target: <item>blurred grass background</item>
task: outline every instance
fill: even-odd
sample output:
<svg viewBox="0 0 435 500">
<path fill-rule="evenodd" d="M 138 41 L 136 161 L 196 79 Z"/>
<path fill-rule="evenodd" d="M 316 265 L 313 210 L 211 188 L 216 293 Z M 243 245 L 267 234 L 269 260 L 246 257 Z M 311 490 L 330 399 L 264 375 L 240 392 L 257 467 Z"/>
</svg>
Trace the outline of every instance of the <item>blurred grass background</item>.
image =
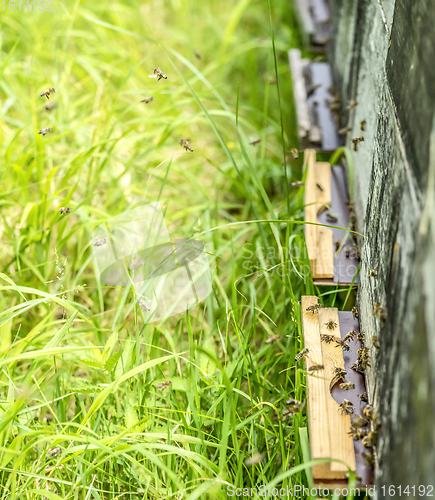
<svg viewBox="0 0 435 500">
<path fill-rule="evenodd" d="M 299 430 L 305 423 L 305 413 L 284 416 L 286 398 L 304 399 L 304 364 L 293 359 L 302 346 L 299 303 L 302 293 L 315 293 L 307 268 L 302 224 L 303 206 L 302 190 L 289 188 L 287 183 L 301 178 L 301 160 L 286 157 L 297 142 L 287 50 L 301 43 L 290 1 L 274 0 L 271 10 L 265 0 L 205 0 L 66 2 L 54 0 L 53 12 L 16 11 L 0 13 L 1 122 L 0 219 L 0 499 L 227 498 L 227 487 L 306 484 Z M 104 287 L 98 282 L 90 240 L 95 227 L 124 211 L 157 200 L 161 202 L 172 238 L 197 237 L 207 244 L 213 275 L 213 293 L 202 305 L 164 322 L 145 325 L 132 289 Z M 177 141 L 190 136 L 194 153 L 185 153 Z M 168 75 L 167 81 L 147 78 L 157 66 Z M 39 95 L 47 87 L 57 88 L 49 101 Z M 251 467 L 243 461 L 259 453 L 264 457 Z M 336 291 L 326 293 L 328 304 L 335 303 Z M 72 208 L 68 216 L 57 213 L 60 206 Z M 53 130 L 43 138 L 38 132 L 44 126 Z M 54 101 L 59 107 L 49 112 L 44 107 Z M 157 388 L 162 381 L 172 381 L 170 388 Z M 267 339 L 279 333 L 280 339 L 271 345 Z M 262 139 L 256 147 L 248 144 L 253 137 Z M 147 95 L 155 99 L 149 104 L 139 103 Z"/>
</svg>

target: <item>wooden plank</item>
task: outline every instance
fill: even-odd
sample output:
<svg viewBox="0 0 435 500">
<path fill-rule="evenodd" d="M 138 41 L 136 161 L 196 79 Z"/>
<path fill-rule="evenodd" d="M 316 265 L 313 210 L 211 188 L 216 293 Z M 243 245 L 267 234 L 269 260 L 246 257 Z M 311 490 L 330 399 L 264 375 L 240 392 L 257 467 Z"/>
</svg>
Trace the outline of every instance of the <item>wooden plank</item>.
<svg viewBox="0 0 435 500">
<path fill-rule="evenodd" d="M 322 353 L 325 377 L 329 396 L 326 401 L 329 429 L 332 434 L 331 441 L 333 444 L 330 457 L 336 459 L 341 460 L 348 466 L 335 462 L 331 462 L 330 467 L 331 471 L 341 472 L 344 479 L 349 467 L 355 471 L 355 454 L 352 437 L 349 434 L 351 421 L 349 415 L 344 415 L 339 412 L 339 405 L 330 394 L 329 389 L 329 383 L 334 375 L 334 369 L 337 367 L 344 369 L 343 353 L 341 347 L 334 343 L 330 343 L 322 342 Z M 336 340 L 341 340 L 340 334 L 338 309 L 334 308 L 323 308 L 318 312 L 320 335 L 333 335 Z M 329 321 L 335 322 L 337 326 L 334 330 L 328 329 L 326 325 Z"/>
<path fill-rule="evenodd" d="M 327 344 L 319 339 L 321 334 L 332 334 L 338 341 L 340 337 L 338 310 L 334 308 L 323 308 L 318 312 L 307 311 L 308 307 L 319 302 L 316 296 L 302 296 L 302 322 L 305 347 L 310 350 L 306 358 L 306 365 L 307 369 L 314 364 L 322 364 L 324 368 L 320 375 L 310 373 L 307 378 L 308 410 L 308 422 L 310 437 L 311 459 L 331 458 L 341 460 L 355 471 L 355 455 L 352 438 L 349 434 L 350 428 L 350 417 L 339 412 L 339 405 L 332 397 L 329 388 L 330 382 L 334 375 L 334 368 L 339 367 L 344 368 L 344 363 L 342 349 L 334 343 Z M 337 462 L 331 462 L 313 466 L 313 479 L 315 483 L 325 480 L 344 480 L 349 467 Z M 327 329 L 326 324 L 330 319 L 338 325 L 334 331 Z"/>
<path fill-rule="evenodd" d="M 288 52 L 291 74 L 292 78 L 294 98 L 298 125 L 298 136 L 302 145 L 307 144 L 308 136 L 312 124 L 311 123 L 310 113 L 307 102 L 307 95 L 305 87 L 305 81 L 303 73 L 306 63 L 301 56 L 301 51 L 298 49 L 292 49 Z"/>
<path fill-rule="evenodd" d="M 311 457 L 313 460 L 329 457 L 331 447 L 330 438 L 330 434 L 328 429 L 326 400 L 325 393 L 325 381 L 319 377 L 307 376 L 307 390 L 309 403 L 308 410 L 308 422 L 311 451 Z M 319 318 L 318 313 L 310 312 L 306 310 L 309 306 L 318 303 L 317 297 L 309 296 L 303 296 L 301 301 L 302 305 L 302 319 L 304 342 L 305 347 L 309 349 L 309 353 L 307 357 L 307 365 L 316 364 L 322 364 L 322 351 L 319 330 Z M 313 476 L 325 478 L 328 477 L 330 467 L 328 463 L 313 466 Z"/>
<path fill-rule="evenodd" d="M 312 149 L 305 150 L 307 168 L 308 168 L 305 186 L 305 221 L 314 223 L 318 223 L 318 214 L 325 210 L 327 205 L 331 206 L 331 168 L 329 163 L 325 162 L 316 162 L 316 152 Z M 334 271 L 333 231 L 329 228 L 309 224 L 305 228 L 306 241 L 308 254 L 311 268 L 314 280 L 323 279 L 334 279 Z"/>
</svg>

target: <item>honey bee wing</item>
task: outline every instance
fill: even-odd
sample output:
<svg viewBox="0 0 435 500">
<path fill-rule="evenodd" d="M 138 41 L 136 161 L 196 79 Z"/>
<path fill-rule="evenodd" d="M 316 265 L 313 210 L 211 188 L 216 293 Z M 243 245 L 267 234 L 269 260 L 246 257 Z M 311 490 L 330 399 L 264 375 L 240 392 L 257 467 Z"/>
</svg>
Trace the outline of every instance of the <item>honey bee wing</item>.
<svg viewBox="0 0 435 500">
<path fill-rule="evenodd" d="M 157 75 L 156 74 L 152 74 L 147 76 L 149 76 L 149 78 L 157 78 Z"/>
</svg>

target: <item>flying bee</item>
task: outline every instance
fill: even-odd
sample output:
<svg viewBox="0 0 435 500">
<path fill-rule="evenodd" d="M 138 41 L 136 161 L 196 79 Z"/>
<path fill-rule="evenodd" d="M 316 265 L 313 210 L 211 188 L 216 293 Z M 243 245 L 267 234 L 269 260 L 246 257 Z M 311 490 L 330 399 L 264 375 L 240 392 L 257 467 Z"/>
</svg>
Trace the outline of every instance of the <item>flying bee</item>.
<svg viewBox="0 0 435 500">
<path fill-rule="evenodd" d="M 339 387 L 343 390 L 347 390 L 346 391 L 355 389 L 355 384 L 353 383 L 348 382 L 346 383 L 341 383 Z"/>
<path fill-rule="evenodd" d="M 138 304 L 141 308 L 141 309 L 146 311 L 147 312 L 151 311 L 150 310 L 149 303 L 142 299 L 138 299 Z"/>
<path fill-rule="evenodd" d="M 59 208 L 59 213 L 62 215 L 69 214 L 70 212 L 70 208 L 68 207 L 63 207 Z"/>
<path fill-rule="evenodd" d="M 305 348 L 295 356 L 295 360 L 298 361 L 305 357 L 306 357 L 309 352 L 309 349 L 307 348 Z"/>
<path fill-rule="evenodd" d="M 376 302 L 373 309 L 373 313 L 375 317 L 379 319 L 382 323 L 385 323 L 387 319 L 388 314 L 386 308 L 382 307 L 380 303 Z"/>
<path fill-rule="evenodd" d="M 273 335 L 266 340 L 266 344 L 271 345 L 277 342 L 281 339 L 281 335 Z"/>
<path fill-rule="evenodd" d="M 375 461 L 373 452 L 364 452 L 363 451 L 362 456 L 366 462 L 369 466 L 374 466 Z"/>
<path fill-rule="evenodd" d="M 292 185 L 290 186 L 295 187 L 302 187 L 306 184 L 302 181 L 297 181 L 290 184 Z"/>
<path fill-rule="evenodd" d="M 343 350 L 348 351 L 350 351 L 350 347 L 345 341 L 341 340 L 337 340 L 335 341 L 338 345 L 335 347 L 339 347 L 339 346 L 343 348 Z"/>
<path fill-rule="evenodd" d="M 284 403 L 288 406 L 301 406 L 302 404 L 302 402 L 291 398 Z"/>
<path fill-rule="evenodd" d="M 339 135 L 345 135 L 352 130 L 350 127 L 345 127 L 341 129 L 338 132 Z"/>
<path fill-rule="evenodd" d="M 331 320 L 329 320 L 329 321 L 325 323 L 327 329 L 332 330 L 336 329 L 337 327 L 337 323 L 335 321 Z"/>
<path fill-rule="evenodd" d="M 50 458 L 52 458 L 61 454 L 63 450 L 61 449 L 63 448 L 55 447 L 57 448 L 52 448 L 47 451 L 47 456 Z"/>
<path fill-rule="evenodd" d="M 190 140 L 189 138 L 185 139 L 180 139 L 179 144 L 187 151 L 193 152 L 193 150 L 189 144 Z"/>
<path fill-rule="evenodd" d="M 334 338 L 332 335 L 326 335 L 322 334 L 320 337 L 321 341 L 322 341 L 328 344 L 332 342 L 333 342 Z"/>
<path fill-rule="evenodd" d="M 264 455 L 260 454 L 256 453 L 258 454 L 254 454 L 252 457 L 245 459 L 244 464 L 247 466 L 251 466 L 255 465 L 259 463 L 264 459 Z"/>
<path fill-rule="evenodd" d="M 363 136 L 359 136 L 361 137 L 353 138 L 352 141 L 354 147 L 354 151 L 358 151 L 358 144 L 361 144 L 359 143 L 364 142 L 364 138 Z"/>
<path fill-rule="evenodd" d="M 354 339 L 357 334 L 354 330 L 347 333 L 343 340 L 345 342 L 349 342 L 349 341 Z"/>
<path fill-rule="evenodd" d="M 369 275 L 369 277 L 372 277 L 377 278 L 378 276 L 377 270 L 375 269 L 371 269 Z"/>
<path fill-rule="evenodd" d="M 139 102 L 145 102 L 143 103 L 147 104 L 153 101 L 153 97 L 145 97 L 144 99 Z"/>
<path fill-rule="evenodd" d="M 106 238 L 100 238 L 96 240 L 95 241 L 93 245 L 93 246 L 98 247 L 103 245 L 107 243 Z"/>
<path fill-rule="evenodd" d="M 284 410 L 282 415 L 284 419 L 285 418 L 288 417 L 293 414 L 298 413 L 301 409 L 301 407 L 300 406 L 296 406 L 294 407 L 288 408 Z"/>
<path fill-rule="evenodd" d="M 312 372 L 313 371 L 319 371 L 324 369 L 324 365 L 318 364 L 317 365 L 313 365 L 308 368 L 308 371 Z"/>
<path fill-rule="evenodd" d="M 342 404 L 339 405 L 339 412 L 345 415 L 349 415 L 354 413 L 354 407 L 352 402 L 348 400 L 344 399 Z"/>
<path fill-rule="evenodd" d="M 156 387 L 157 389 L 169 387 L 173 384 L 172 383 L 171 381 L 166 381 L 161 383 L 160 383 L 156 385 Z"/>
<path fill-rule="evenodd" d="M 351 311 L 353 315 L 354 319 L 359 317 L 358 312 L 358 310 L 356 306 L 354 306 Z"/>
<path fill-rule="evenodd" d="M 261 141 L 261 139 L 259 138 L 255 139 L 253 139 L 250 141 L 250 145 L 256 145 L 260 143 Z"/>
<path fill-rule="evenodd" d="M 322 305 L 318 303 L 313 305 L 312 305 L 306 308 L 307 313 L 308 312 L 311 311 L 314 315 L 314 313 L 319 311 L 322 306 Z"/>
<path fill-rule="evenodd" d="M 326 216 L 327 223 L 328 222 L 333 223 L 337 223 L 338 221 L 338 219 L 330 214 L 331 213 L 327 213 Z"/>
<path fill-rule="evenodd" d="M 38 134 L 42 134 L 44 137 L 47 133 L 51 132 L 51 128 L 46 127 L 48 128 L 44 128 L 40 130 L 39 130 Z"/>
<path fill-rule="evenodd" d="M 360 121 L 360 129 L 361 131 L 365 131 L 366 130 L 366 126 L 367 120 L 365 119 Z"/>
<path fill-rule="evenodd" d="M 50 102 L 45 105 L 45 110 L 47 111 L 51 111 L 57 108 L 58 106 L 56 102 Z"/>
<path fill-rule="evenodd" d="M 373 336 L 372 339 L 372 345 L 377 349 L 381 348 L 380 347 L 379 337 L 377 336 Z"/>
<path fill-rule="evenodd" d="M 290 151 L 294 159 L 298 159 L 299 157 L 299 153 L 297 148 L 292 148 Z"/>
<path fill-rule="evenodd" d="M 157 78 L 158 80 L 158 81 L 162 79 L 167 79 L 167 75 L 163 73 L 160 69 L 161 68 L 156 68 L 158 69 L 154 69 L 154 71 L 152 75 L 149 75 L 150 78 Z"/>
<path fill-rule="evenodd" d="M 368 403 L 368 397 L 367 392 L 364 392 L 358 395 L 358 396 L 361 401 L 361 402 L 365 402 Z"/>
<path fill-rule="evenodd" d="M 370 431 L 362 440 L 364 447 L 368 448 L 372 448 L 377 445 L 378 435 L 377 431 Z"/>
<path fill-rule="evenodd" d="M 314 93 L 317 89 L 321 87 L 321 84 L 313 84 L 315 85 L 311 85 L 307 90 L 307 97 L 309 97 L 314 94 Z"/>
<path fill-rule="evenodd" d="M 52 88 L 49 88 L 45 90 L 40 94 L 41 97 L 45 97 L 44 96 L 48 99 L 49 99 L 49 95 L 56 92 L 56 89 Z"/>
<path fill-rule="evenodd" d="M 320 184 L 316 183 L 316 186 L 322 193 L 324 190 Z"/>
<path fill-rule="evenodd" d="M 353 100 L 352 99 L 349 103 L 349 105 L 345 108 L 349 110 L 350 110 L 354 108 L 358 105 L 358 102 L 357 102 Z"/>
<path fill-rule="evenodd" d="M 196 58 L 200 60 L 201 58 L 201 56 L 198 50 L 194 50 L 194 54 Z"/>
</svg>

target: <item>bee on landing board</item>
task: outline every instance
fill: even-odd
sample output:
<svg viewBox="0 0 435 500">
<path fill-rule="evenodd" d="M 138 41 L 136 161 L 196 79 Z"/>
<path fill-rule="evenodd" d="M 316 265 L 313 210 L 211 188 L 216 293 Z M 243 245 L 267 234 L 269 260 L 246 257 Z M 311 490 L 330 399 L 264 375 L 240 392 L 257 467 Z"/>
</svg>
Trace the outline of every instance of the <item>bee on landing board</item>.
<svg viewBox="0 0 435 500">
<path fill-rule="evenodd" d="M 342 404 L 339 405 L 339 412 L 345 415 L 349 415 L 354 413 L 354 406 L 352 402 L 348 400 L 344 399 Z"/>
<path fill-rule="evenodd" d="M 139 102 L 144 102 L 145 104 L 149 104 L 148 103 L 153 101 L 153 97 L 145 97 L 144 99 Z"/>
<path fill-rule="evenodd" d="M 193 150 L 189 144 L 190 140 L 189 138 L 185 139 L 180 139 L 179 144 L 187 151 L 193 152 Z"/>
<path fill-rule="evenodd" d="M 322 334 L 320 337 L 321 341 L 326 343 L 328 344 L 334 341 L 334 337 L 331 335 L 326 335 Z"/>
<path fill-rule="evenodd" d="M 70 208 L 68 207 L 63 207 L 59 208 L 59 213 L 62 215 L 69 214 L 70 212 Z"/>
<path fill-rule="evenodd" d="M 312 305 L 306 308 L 306 311 L 309 312 L 311 311 L 314 315 L 314 313 L 319 311 L 322 306 L 322 305 L 318 303 L 313 305 Z"/>
<path fill-rule="evenodd" d="M 160 69 L 161 68 L 156 68 L 151 76 L 150 74 L 149 77 L 152 78 L 157 78 L 158 80 L 158 81 L 162 79 L 167 79 L 167 75 L 163 73 Z"/>
<path fill-rule="evenodd" d="M 336 329 L 337 327 L 337 323 L 335 321 L 331 320 L 329 320 L 329 321 L 325 323 L 327 329 L 332 330 Z"/>
<path fill-rule="evenodd" d="M 51 132 L 51 128 L 44 128 L 40 130 L 39 130 L 38 134 L 42 134 L 44 137 L 47 133 Z"/>
<path fill-rule="evenodd" d="M 41 97 L 45 97 L 44 96 L 48 99 L 49 99 L 49 95 L 56 92 L 56 89 L 52 88 L 49 88 L 45 90 L 40 94 Z"/>
</svg>

